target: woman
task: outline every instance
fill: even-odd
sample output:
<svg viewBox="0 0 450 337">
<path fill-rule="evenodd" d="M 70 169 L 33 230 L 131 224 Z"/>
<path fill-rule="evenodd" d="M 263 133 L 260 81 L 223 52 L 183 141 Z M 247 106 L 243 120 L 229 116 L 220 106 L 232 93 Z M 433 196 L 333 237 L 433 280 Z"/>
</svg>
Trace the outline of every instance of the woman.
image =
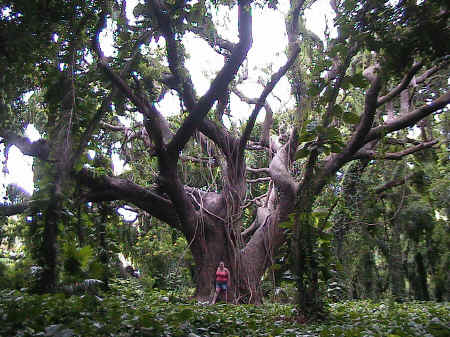
<svg viewBox="0 0 450 337">
<path fill-rule="evenodd" d="M 221 290 L 225 291 L 226 301 L 227 303 L 227 290 L 230 285 L 230 279 L 231 279 L 229 270 L 224 266 L 224 262 L 220 261 L 219 265 L 216 272 L 216 290 L 211 304 L 215 304 L 217 298 Z"/>
</svg>

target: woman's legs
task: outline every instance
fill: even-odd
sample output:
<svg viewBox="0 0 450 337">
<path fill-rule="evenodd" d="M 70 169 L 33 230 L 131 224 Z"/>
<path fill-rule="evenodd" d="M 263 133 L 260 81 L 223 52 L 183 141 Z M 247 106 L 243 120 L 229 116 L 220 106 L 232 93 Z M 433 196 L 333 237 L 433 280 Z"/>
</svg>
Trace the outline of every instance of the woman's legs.
<svg viewBox="0 0 450 337">
<path fill-rule="evenodd" d="M 216 288 L 214 296 L 212 301 L 211 304 L 215 304 L 217 297 L 221 290 L 221 288 L 216 286 Z"/>
</svg>

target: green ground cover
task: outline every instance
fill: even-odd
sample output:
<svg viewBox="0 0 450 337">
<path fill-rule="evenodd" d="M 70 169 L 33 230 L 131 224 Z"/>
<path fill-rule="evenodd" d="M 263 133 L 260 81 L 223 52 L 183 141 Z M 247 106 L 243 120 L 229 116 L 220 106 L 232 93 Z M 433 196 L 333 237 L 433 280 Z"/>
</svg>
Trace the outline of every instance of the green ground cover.
<svg viewBox="0 0 450 337">
<path fill-rule="evenodd" d="M 418 302 L 396 303 L 388 300 L 379 302 L 361 301 L 344 302 L 330 305 L 330 315 L 326 321 L 302 324 L 297 322 L 295 309 L 292 305 L 280 304 L 267 304 L 260 306 L 219 304 L 211 306 L 198 304 L 188 299 L 188 293 L 155 290 L 145 291 L 137 281 L 114 281 L 111 287 L 111 292 L 106 293 L 74 295 L 70 296 L 62 294 L 32 295 L 16 290 L 0 290 L 0 336 L 55 336 L 60 337 L 83 336 L 183 336 L 191 337 L 202 336 L 379 336 L 396 337 L 400 336 L 441 337 L 450 336 L 450 303 Z"/>
</svg>

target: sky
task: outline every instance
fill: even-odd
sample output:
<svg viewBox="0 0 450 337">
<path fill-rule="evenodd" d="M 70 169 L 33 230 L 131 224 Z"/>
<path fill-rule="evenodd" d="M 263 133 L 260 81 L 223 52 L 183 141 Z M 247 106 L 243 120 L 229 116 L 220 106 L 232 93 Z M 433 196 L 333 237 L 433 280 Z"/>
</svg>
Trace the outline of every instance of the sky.
<svg viewBox="0 0 450 337">
<path fill-rule="evenodd" d="M 32 194 L 33 188 L 33 175 L 32 170 L 33 158 L 23 155 L 17 147 L 12 146 L 9 151 L 7 170 L 6 172 L 3 164 L 4 158 L 3 154 L 4 152 L 4 145 L 0 144 L 0 151 L 1 154 L 0 159 L 2 162 L 0 165 L 0 196 L 3 198 L 5 194 L 4 191 L 8 184 L 15 184 L 20 186 L 30 194 Z M 30 125 L 26 128 L 25 135 L 32 141 L 36 141 L 41 137 L 34 127 Z"/>
<path fill-rule="evenodd" d="M 279 0 L 279 12 L 267 8 L 263 9 L 255 8 L 253 12 L 253 44 L 248 56 L 249 81 L 239 87 L 248 97 L 258 97 L 263 88 L 256 82 L 261 73 L 257 68 L 273 65 L 273 73 L 286 61 L 285 50 L 287 43 L 284 24 L 284 16 L 287 12 L 289 4 L 288 0 Z M 223 57 L 217 54 L 202 40 L 191 35 L 186 38 L 187 53 L 192 57 L 185 63 L 191 73 L 193 82 L 198 95 L 205 93 L 209 86 L 210 80 L 215 73 L 219 71 L 223 63 Z M 0 144 L 0 197 L 4 198 L 6 185 L 13 183 L 18 185 L 31 194 L 33 190 L 32 158 L 25 156 L 14 146 L 10 148 L 7 171 L 3 168 L 4 156 L 3 158 L 4 146 Z M 318 0 L 305 14 L 307 27 L 322 38 L 325 27 L 325 16 L 328 20 L 330 27 L 333 13 L 329 5 L 329 0 Z M 283 78 L 278 84 L 272 95 L 268 97 L 268 101 L 274 111 L 293 104 L 287 79 Z M 237 36 L 237 29 L 236 24 L 237 10 L 235 9 L 229 13 L 220 10 L 214 18 L 217 22 L 228 25 L 228 29 L 219 32 L 226 38 L 236 42 Z M 232 94 L 231 102 L 233 121 L 246 120 L 253 108 L 241 102 Z M 160 103 L 158 108 L 166 114 L 176 113 L 179 108 L 178 99 L 173 95 L 166 95 L 165 99 Z M 111 38 L 106 31 L 102 36 L 102 48 L 106 55 L 111 55 L 114 51 L 111 46 Z M 39 139 L 39 134 L 33 126 L 29 125 L 24 133 L 32 141 Z M 129 19 L 133 21 L 132 9 L 139 0 L 128 0 L 127 13 Z M 120 173 L 121 163 L 116 160 L 114 167 L 119 168 L 116 173 Z M 261 111 L 259 118 L 264 119 L 264 111 Z"/>
</svg>

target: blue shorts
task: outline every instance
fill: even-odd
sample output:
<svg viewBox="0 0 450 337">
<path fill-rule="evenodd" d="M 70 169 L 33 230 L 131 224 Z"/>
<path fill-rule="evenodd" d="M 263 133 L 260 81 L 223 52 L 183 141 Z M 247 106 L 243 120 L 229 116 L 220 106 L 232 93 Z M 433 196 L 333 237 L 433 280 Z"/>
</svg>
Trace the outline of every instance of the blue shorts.
<svg viewBox="0 0 450 337">
<path fill-rule="evenodd" d="M 216 282 L 216 290 L 217 288 L 223 290 L 225 290 L 226 292 L 227 288 L 227 283 L 225 282 Z"/>
</svg>

